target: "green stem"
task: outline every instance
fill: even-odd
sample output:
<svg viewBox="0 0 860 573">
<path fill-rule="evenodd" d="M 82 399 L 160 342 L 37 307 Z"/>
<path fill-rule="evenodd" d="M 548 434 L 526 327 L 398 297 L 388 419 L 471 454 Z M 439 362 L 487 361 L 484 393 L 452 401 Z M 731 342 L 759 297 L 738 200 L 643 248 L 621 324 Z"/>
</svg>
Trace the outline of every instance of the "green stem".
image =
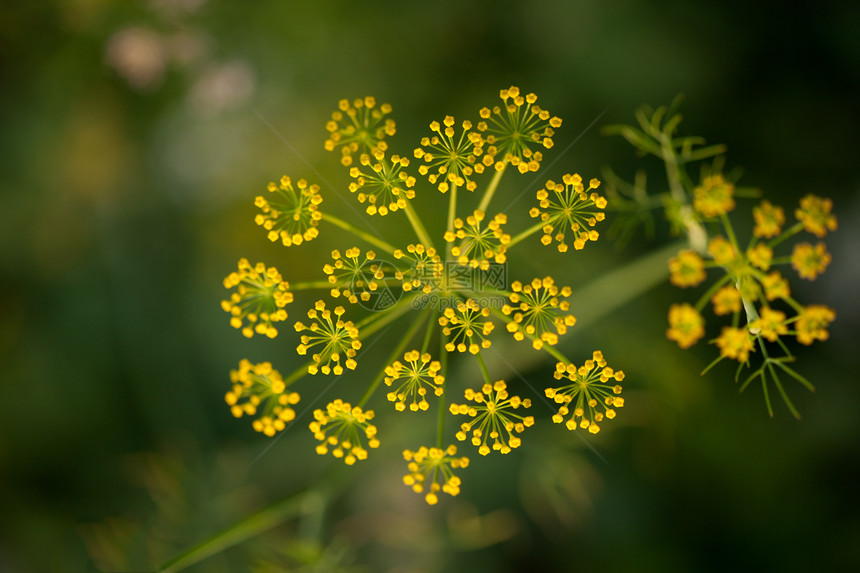
<svg viewBox="0 0 860 573">
<path fill-rule="evenodd" d="M 509 243 L 507 243 L 506 248 L 509 249 L 517 243 L 530 236 L 536 232 L 542 229 L 545 225 L 549 224 L 549 221 L 540 221 L 531 227 L 518 234 L 511 239 Z"/>
<path fill-rule="evenodd" d="M 388 253 L 393 255 L 395 248 L 388 243 L 366 232 L 359 229 L 348 222 L 328 213 L 322 212 L 322 219 L 339 227 L 374 245 Z"/>
<path fill-rule="evenodd" d="M 680 204 L 680 216 L 687 231 L 688 239 L 691 248 L 697 252 L 704 253 L 707 246 L 707 232 L 694 215 L 680 177 L 680 166 L 672 144 L 671 136 L 662 132 L 660 138 L 662 159 L 663 159 L 672 198 Z"/>
<path fill-rule="evenodd" d="M 440 334 L 440 354 L 441 372 L 445 380 L 442 385 L 443 387 L 443 392 L 439 399 L 437 421 L 437 436 L 436 445 L 438 449 L 443 449 L 444 428 L 444 419 L 446 399 L 448 388 L 448 358 L 449 354 L 445 348 L 445 336 Z"/>
<path fill-rule="evenodd" d="M 213 555 L 217 554 L 246 540 L 256 536 L 277 526 L 285 521 L 302 513 L 305 499 L 312 494 L 319 495 L 318 491 L 308 490 L 289 497 L 231 526 L 217 534 L 181 553 L 175 557 L 159 565 L 157 569 L 160 573 L 177 573 Z"/>
<path fill-rule="evenodd" d="M 428 325 L 422 345 L 422 349 L 421 352 L 422 354 L 426 353 L 428 347 L 435 327 L 436 321 L 431 319 L 428 323 Z"/>
<path fill-rule="evenodd" d="M 696 303 L 694 307 L 697 312 L 701 313 L 706 304 L 714 294 L 724 286 L 730 282 L 733 276 L 727 274 L 711 285 L 705 293 L 703 293 Z"/>
<path fill-rule="evenodd" d="M 480 351 L 475 355 L 477 359 L 481 369 L 484 379 L 487 384 L 492 384 L 491 378 L 487 367 L 481 355 Z"/>
<path fill-rule="evenodd" d="M 771 248 L 775 247 L 799 232 L 803 229 L 803 224 L 799 222 L 793 226 L 782 233 L 782 234 L 768 242 L 768 246 Z"/>
<path fill-rule="evenodd" d="M 425 247 L 429 248 L 434 246 L 432 241 L 419 217 L 412 206 L 411 202 L 407 200 L 405 209 L 404 209 L 411 224 L 419 240 Z"/>
<path fill-rule="evenodd" d="M 358 407 L 363 408 L 366 403 L 372 396 L 385 376 L 385 367 L 397 359 L 404 351 L 406 347 L 424 322 L 425 318 L 429 315 L 429 312 L 425 312 L 422 317 L 416 320 L 400 341 L 384 364 L 378 375 L 373 381 L 357 404 Z"/>
<path fill-rule="evenodd" d="M 734 248 L 738 256 L 742 255 L 738 242 L 729 218 L 726 213 L 720 214 L 721 221 L 726 232 L 729 238 L 730 242 Z"/>
<path fill-rule="evenodd" d="M 478 209 L 485 212 L 496 191 L 502 176 L 507 166 L 506 162 L 502 169 L 496 171 L 492 179 L 487 187 L 478 207 Z"/>
<path fill-rule="evenodd" d="M 411 309 L 411 304 L 416 296 L 413 296 L 402 299 L 381 313 L 376 313 L 369 316 L 355 324 L 359 331 L 359 338 L 363 339 L 395 320 Z"/>
<path fill-rule="evenodd" d="M 285 388 L 290 386 L 308 374 L 308 367 L 311 365 L 316 363 L 313 360 L 309 360 L 301 366 L 296 369 L 291 373 L 283 380 Z"/>
<path fill-rule="evenodd" d="M 446 230 L 448 232 L 453 232 L 454 226 L 454 221 L 456 217 L 457 189 L 457 184 L 452 184 L 450 188 L 449 206 Z M 453 247 L 453 243 L 448 243 L 446 250 L 446 261 L 450 260 L 451 256 L 451 251 Z"/>
<path fill-rule="evenodd" d="M 290 291 L 306 290 L 315 289 L 331 288 L 333 285 L 326 280 L 319 280 L 317 281 L 308 281 L 296 283 L 291 283 L 289 287 Z"/>
</svg>

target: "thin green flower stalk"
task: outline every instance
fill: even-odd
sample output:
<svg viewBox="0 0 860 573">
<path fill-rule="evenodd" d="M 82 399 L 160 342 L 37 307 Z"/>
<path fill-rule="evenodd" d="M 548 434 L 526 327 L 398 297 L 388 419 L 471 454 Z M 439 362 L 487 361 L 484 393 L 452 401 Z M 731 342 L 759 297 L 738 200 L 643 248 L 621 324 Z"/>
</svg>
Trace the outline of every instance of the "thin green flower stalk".
<svg viewBox="0 0 860 573">
<path fill-rule="evenodd" d="M 571 362 L 555 346 L 576 322 L 567 299 L 571 288 L 557 285 L 550 275 L 523 281 L 508 276 L 509 251 L 520 243 L 531 249 L 555 243 L 554 251 L 574 251 L 597 238 L 608 200 L 598 194 L 599 180 L 591 179 L 586 185 L 576 172 L 562 176 L 561 183 L 548 181 L 530 215 L 540 221 L 523 229 L 508 230 L 509 220 L 527 220 L 526 215 L 491 211 L 491 201 L 504 175 L 536 172 L 562 121 L 537 105 L 535 94 L 522 95 L 516 86 L 500 91 L 502 104 L 480 109 L 475 117 L 457 122 L 451 114 L 430 123 L 431 135 L 423 137 L 414 148 L 412 164 L 387 139 L 396 133 L 388 105 L 377 106 L 375 98 L 342 100 L 326 126 L 326 149 L 337 152 L 347 172 L 341 185 L 364 208 L 364 214 L 346 221 L 325 210 L 319 186 L 302 179 L 294 184 L 288 176 L 269 186 L 273 198 L 256 200 L 262 212 L 256 219 L 269 232 L 268 238 L 291 248 L 308 248 L 309 255 L 321 260 L 316 277 L 292 277 L 291 287 L 274 268 L 243 262 L 224 285 L 237 291 L 224 304 L 232 323 L 246 334 L 277 334 L 274 324 L 287 318 L 284 306 L 293 301 L 293 292 L 311 291 L 313 306 L 294 325 L 297 355 L 308 357 L 292 374 L 282 378 L 270 363 L 256 366 L 266 371 L 253 378 L 233 376 L 235 381 L 226 399 L 235 415 L 258 417 L 253 427 L 266 436 L 282 430 L 296 414 L 291 407 L 298 400 L 293 384 L 303 384 L 306 376 L 350 376 L 355 383 L 345 393 L 359 392 L 359 400 L 337 397 L 315 412 L 310 427 L 320 455 L 331 454 L 349 465 L 368 459 L 384 439 L 395 443 L 397 436 L 386 437 L 385 417 L 377 421 L 377 411 L 414 417 L 436 444 L 404 451 L 409 470 L 403 482 L 424 495 L 428 504 L 437 504 L 440 492 L 457 495 L 462 484 L 454 470 L 467 468 L 468 457 L 456 456 L 456 447 L 448 443 L 469 438 L 481 455 L 507 454 L 522 445 L 522 432 L 539 421 L 525 413 L 533 398 L 519 396 L 502 379 L 504 375 L 491 378 L 483 357 L 496 336 L 530 341 L 532 349 L 558 361 Z M 404 244 L 391 244 L 362 224 L 362 217 L 383 216 L 401 222 L 415 237 Z M 484 376 L 479 390 L 447 375 L 454 356 L 476 360 Z M 362 359 L 370 339 L 390 329 L 399 333 L 385 362 Z M 311 241 L 320 234 L 331 232 L 338 249 L 310 255 Z M 479 194 L 478 208 L 457 214 L 463 199 L 461 190 Z M 463 392 L 469 404 L 448 404 L 450 391 Z M 310 383 L 301 392 L 305 396 L 319 390 Z M 419 193 L 429 194 L 420 203 L 413 202 Z M 445 421 L 451 416 L 461 417 L 454 425 Z M 289 259 L 280 266 L 295 268 Z"/>
<path fill-rule="evenodd" d="M 709 302 L 713 315 L 729 319 L 712 342 L 720 354 L 706 369 L 705 373 L 725 358 L 739 363 L 735 379 L 739 382 L 744 367 L 753 369 L 740 385 L 741 392 L 755 380 L 760 381 L 769 415 L 774 416 L 769 392 L 772 383 L 793 416 L 801 417 L 785 389 L 782 379 L 786 374 L 813 392 L 814 386 L 789 365 L 796 360 L 785 339 L 791 337 L 804 346 L 829 337 L 828 328 L 836 313 L 824 305 L 804 305 L 792 297 L 789 281 L 779 268 L 792 267 L 801 279 L 814 280 L 823 273 L 832 261 L 824 243 L 796 242 L 789 252 L 786 242 L 805 232 L 821 239 L 838 227 L 831 200 L 810 194 L 803 197 L 794 212 L 796 222 L 786 228 L 786 214 L 781 206 L 764 199 L 751 208 L 752 233 L 746 241 L 741 241 L 736 229 L 739 200 L 759 195 L 756 191 L 737 187 L 733 177 L 722 173 L 723 158 L 718 156 L 711 165 L 702 165 L 700 179 L 694 180 L 687 172 L 687 166 L 716 156 L 726 151 L 722 145 L 703 147 L 704 139 L 697 137 L 679 137 L 676 133 L 681 117 L 676 112 L 680 99 L 670 106 L 652 110 L 643 106 L 637 113 L 638 127 L 624 125 L 607 127 L 607 133 L 622 135 L 641 152 L 659 157 L 665 164 L 670 190 L 655 201 L 645 194 L 643 182 L 634 187 L 613 176 L 614 184 L 607 194 L 623 205 L 637 202 L 639 213 L 659 204 L 663 205 L 674 229 L 686 236 L 689 245 L 668 261 L 670 283 L 682 289 L 708 285 L 696 301 L 673 304 L 669 310 L 667 337 L 681 348 L 689 348 L 706 335 L 704 311 Z"/>
</svg>

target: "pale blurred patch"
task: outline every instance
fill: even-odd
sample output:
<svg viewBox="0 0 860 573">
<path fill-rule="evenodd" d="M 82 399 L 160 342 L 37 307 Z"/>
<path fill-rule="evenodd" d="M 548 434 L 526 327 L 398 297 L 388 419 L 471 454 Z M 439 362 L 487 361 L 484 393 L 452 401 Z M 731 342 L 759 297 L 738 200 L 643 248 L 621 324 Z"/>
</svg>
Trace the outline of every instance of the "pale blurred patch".
<svg viewBox="0 0 860 573">
<path fill-rule="evenodd" d="M 139 27 L 129 27 L 116 32 L 107 42 L 105 57 L 105 62 L 123 76 L 133 88 L 143 90 L 151 90 L 160 86 L 163 80 L 169 56 L 169 46 L 158 32 L 147 28 Z"/>
<path fill-rule="evenodd" d="M 205 116 L 213 115 L 228 108 L 236 106 L 248 100 L 255 91 L 255 78 L 253 72 L 245 62 L 235 60 L 226 63 L 214 65 L 204 72 L 192 87 L 187 100 L 190 107 L 193 111 Z"/>
</svg>

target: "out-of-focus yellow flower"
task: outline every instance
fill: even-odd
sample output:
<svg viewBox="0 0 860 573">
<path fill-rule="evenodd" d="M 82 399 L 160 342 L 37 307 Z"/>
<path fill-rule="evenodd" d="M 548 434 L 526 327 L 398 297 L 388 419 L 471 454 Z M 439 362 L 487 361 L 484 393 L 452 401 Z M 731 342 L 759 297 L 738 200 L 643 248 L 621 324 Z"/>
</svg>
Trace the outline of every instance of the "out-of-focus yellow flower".
<svg viewBox="0 0 860 573">
<path fill-rule="evenodd" d="M 672 305 L 669 310 L 668 320 L 671 327 L 667 330 L 667 338 L 676 341 L 680 348 L 689 348 L 704 336 L 704 320 L 700 313 L 695 310 L 691 305 L 686 303 Z"/>
<path fill-rule="evenodd" d="M 747 328 L 723 327 L 721 334 L 716 340 L 716 344 L 719 349 L 722 356 L 733 359 L 743 363 L 747 361 L 750 352 L 754 350 L 754 340 Z"/>
<path fill-rule="evenodd" d="M 252 266 L 247 259 L 243 258 L 238 261 L 238 270 L 233 272 L 224 279 L 224 288 L 236 288 L 228 300 L 223 300 L 221 304 L 223 310 L 231 314 L 230 325 L 241 330 L 243 335 L 249 338 L 255 333 L 264 334 L 270 338 L 277 336 L 278 331 L 274 324 L 286 320 L 288 315 L 284 307 L 293 301 L 293 295 L 289 290 L 289 284 L 282 277 L 275 267 L 266 267 L 262 262 Z"/>
<path fill-rule="evenodd" d="M 346 99 L 340 100 L 337 111 L 333 112 L 331 119 L 325 126 L 330 135 L 324 144 L 326 150 L 332 151 L 340 145 L 342 154 L 341 163 L 347 167 L 353 163 L 353 155 L 359 152 L 372 153 L 377 150 L 385 151 L 387 147 L 384 141 L 386 136 L 393 136 L 396 131 L 395 121 L 387 116 L 392 110 L 391 105 L 386 103 L 378 107 L 375 98 L 368 96 L 351 102 Z"/>
<path fill-rule="evenodd" d="M 734 192 L 734 185 L 726 181 L 721 174 L 716 174 L 704 178 L 702 185 L 695 187 L 693 191 L 693 208 L 707 218 L 717 217 L 727 213 L 734 209 L 735 203 L 733 198 Z"/>
<path fill-rule="evenodd" d="M 695 287 L 705 280 L 706 276 L 704 268 L 704 261 L 699 254 L 691 250 L 681 250 L 677 256 L 669 260 L 670 282 L 679 287 Z"/>
<path fill-rule="evenodd" d="M 810 280 L 815 280 L 819 274 L 824 273 L 832 258 L 824 243 L 819 243 L 814 247 L 808 243 L 800 243 L 795 245 L 792 253 L 791 260 L 792 265 L 800 277 Z"/>
<path fill-rule="evenodd" d="M 251 425 L 255 430 L 271 437 L 286 427 L 286 423 L 294 419 L 296 415 L 292 407 L 300 401 L 300 395 L 295 392 L 287 392 L 285 384 L 280 373 L 272 367 L 271 363 L 267 362 L 252 365 L 248 360 L 242 359 L 238 369 L 230 372 L 232 387 L 225 395 L 225 401 L 230 407 L 231 413 L 237 418 L 247 415 L 257 417 Z"/>
<path fill-rule="evenodd" d="M 815 235 L 820 238 L 824 237 L 828 231 L 835 231 L 838 226 L 836 217 L 831 214 L 832 206 L 832 200 L 827 198 L 822 198 L 809 194 L 801 199 L 799 208 L 795 212 L 795 216 L 802 224 L 806 231 Z"/>
</svg>

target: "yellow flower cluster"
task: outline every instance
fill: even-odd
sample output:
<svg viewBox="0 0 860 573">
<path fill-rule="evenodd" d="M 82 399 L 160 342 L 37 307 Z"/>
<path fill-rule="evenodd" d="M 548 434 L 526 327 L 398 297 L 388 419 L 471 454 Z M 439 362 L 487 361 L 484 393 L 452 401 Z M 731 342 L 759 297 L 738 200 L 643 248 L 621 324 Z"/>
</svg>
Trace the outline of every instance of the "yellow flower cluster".
<svg viewBox="0 0 860 573">
<path fill-rule="evenodd" d="M 544 390 L 546 395 L 560 405 L 558 413 L 552 417 L 554 423 L 562 423 L 566 415 L 571 414 L 566 423 L 568 430 L 585 429 L 594 434 L 600 431 L 599 423 L 606 419 L 613 419 L 616 415 L 616 409 L 624 406 L 624 400 L 620 395 L 623 389 L 619 383 L 624 379 L 624 372 L 620 370 L 616 371 L 608 367 L 601 351 L 594 351 L 591 359 L 585 361 L 583 365 L 577 368 L 573 363 L 558 362 L 554 374 L 555 380 L 568 380 L 570 384 Z M 610 384 L 613 379 L 617 384 Z"/>
<path fill-rule="evenodd" d="M 477 125 L 477 129 L 484 137 L 488 145 L 486 152 L 489 157 L 502 156 L 495 164 L 495 169 L 500 170 L 509 163 L 517 168 L 520 173 L 534 172 L 539 169 L 542 158 L 542 152 L 531 149 L 541 147 L 549 150 L 553 145 L 554 129 L 561 127 L 562 119 L 550 116 L 549 112 L 536 105 L 537 97 L 534 93 L 522 96 L 518 87 L 513 86 L 500 91 L 500 97 L 503 101 L 503 106 L 484 107 L 478 112 L 482 120 Z"/>
<path fill-rule="evenodd" d="M 328 277 L 328 282 L 332 285 L 331 296 L 336 299 L 342 296 L 355 305 L 359 299 L 365 302 L 369 300 L 372 292 L 377 290 L 379 285 L 376 281 L 384 278 L 384 273 L 379 264 L 373 262 L 376 258 L 375 251 L 368 250 L 362 259 L 360 248 L 354 247 L 346 250 L 342 256 L 339 250 L 332 250 L 333 263 L 324 265 L 323 271 Z"/>
<path fill-rule="evenodd" d="M 819 243 L 814 247 L 808 243 L 800 243 L 795 245 L 791 258 L 792 265 L 800 277 L 811 281 L 816 279 L 818 275 L 824 272 L 831 261 L 831 256 L 827 251 L 824 243 Z"/>
<path fill-rule="evenodd" d="M 456 257 L 459 264 L 487 270 L 492 262 L 499 264 L 506 262 L 506 246 L 512 238 L 502 230 L 502 225 L 506 224 L 508 218 L 503 214 L 498 214 L 485 225 L 481 225 L 485 218 L 485 213 L 480 210 L 475 210 L 472 215 L 468 216 L 465 222 L 460 218 L 454 219 L 454 230 L 445 232 L 444 239 L 448 242 L 461 241 L 459 245 L 453 246 L 451 250 L 452 255 Z"/>
<path fill-rule="evenodd" d="M 411 160 L 390 151 L 388 140 L 396 131 L 389 104 L 379 105 L 373 97 L 341 101 L 326 125 L 325 149 L 338 152 L 349 176 L 347 188 L 369 215 L 387 216 L 382 229 L 403 242 L 391 243 L 360 217 L 346 220 L 321 209 L 323 198 L 318 185 L 284 176 L 256 199 L 256 224 L 266 229 L 268 240 L 295 248 L 318 238 L 321 226 L 328 225 L 355 238 L 331 244 L 331 258 L 318 257 L 317 279 L 285 281 L 274 267 L 242 261 L 223 283 L 232 292 L 222 304 L 233 325 L 249 337 L 261 333 L 274 338 L 296 291 L 317 292 L 305 319 L 293 323 L 298 338 L 296 352 L 307 361 L 285 378 L 267 362 L 253 364 L 245 359 L 231 374 L 232 385 L 224 397 L 234 416 L 253 416 L 253 429 L 267 436 L 275 435 L 297 416 L 294 407 L 300 395 L 287 389 L 309 374 L 339 375 L 358 368 L 357 355 L 368 336 L 394 331 L 387 359 L 377 361 L 377 375 L 362 376 L 363 394 L 354 404 L 338 399 L 315 411 L 309 425 L 320 455 L 331 454 L 351 466 L 379 446 L 373 411 L 368 405 L 385 382 L 387 400 L 400 412 L 415 412 L 416 420 L 436 420 L 436 446 L 403 451 L 409 472 L 402 479 L 430 505 L 439 502 L 440 492 L 458 495 L 462 481 L 455 473 L 470 463 L 452 444 L 445 449 L 445 418 L 459 415 L 455 437 L 461 441 L 469 440 L 484 457 L 494 450 L 505 455 L 521 445 L 521 434 L 536 421 L 527 412 L 532 400 L 510 395 L 504 380 L 494 382 L 481 351 L 490 348 L 495 319 L 502 320 L 516 341 L 531 340 L 532 346 L 568 363 L 556 343 L 577 320 L 570 312 L 570 287 L 557 285 L 549 275 L 528 281 L 509 280 L 505 269 L 510 249 L 533 234 L 564 252 L 598 239 L 597 224 L 604 220 L 607 200 L 596 192 L 601 182 L 568 173 L 557 183 L 551 180 L 537 194 L 538 205 L 529 211 L 534 221 L 514 237 L 508 232 L 508 213 L 496 213 L 488 208 L 506 172 L 536 172 L 562 121 L 536 104 L 538 97 L 514 86 L 500 91 L 501 104 L 482 108 L 472 120 L 456 121 L 451 114 L 429 124 L 430 132 L 420 139 Z M 471 354 L 481 367 L 484 386 L 465 391 L 466 404 L 446 404 L 448 365 L 454 353 Z M 418 183 L 445 194 L 444 204 L 419 211 L 415 200 Z M 409 223 L 414 234 L 411 244 L 388 224 L 398 220 Z M 350 321 L 342 299 L 372 312 Z M 493 172 L 481 194 L 473 199 L 457 191 L 477 192 L 487 171 Z M 590 418 L 595 432 L 601 416 L 611 416 L 604 412 Z M 603 373 L 621 378 L 624 374 L 604 367 Z M 427 349 L 438 343 L 438 361 Z M 441 199 L 436 191 L 421 202 Z M 438 407 L 435 416 L 419 414 Z M 385 305 L 358 304 L 385 300 Z M 574 393 L 561 388 L 556 396 Z M 615 395 L 614 408 L 624 402 Z"/>
<path fill-rule="evenodd" d="M 509 396 L 505 381 L 499 380 L 493 384 L 485 383 L 479 392 L 468 388 L 465 392 L 466 400 L 473 401 L 477 405 L 467 404 L 450 404 L 449 411 L 455 415 L 466 415 L 474 419 L 470 421 L 462 423 L 456 437 L 460 441 L 466 440 L 467 434 L 471 431 L 471 443 L 478 448 L 479 454 L 486 456 L 493 450 L 505 454 L 521 445 L 521 439 L 514 434 L 523 432 L 525 428 L 534 425 L 534 416 L 521 416 L 513 412 L 521 407 L 528 408 L 532 405 L 529 399 L 522 399 L 518 396 Z M 488 445 L 488 439 L 492 440 L 492 446 Z"/>
<path fill-rule="evenodd" d="M 429 407 L 426 397 L 429 388 L 437 396 L 441 396 L 443 392 L 444 376 L 440 375 L 441 365 L 439 361 L 432 361 L 429 353 L 420 354 L 417 350 L 404 353 L 404 362 L 395 361 L 384 369 L 385 374 L 384 383 L 390 387 L 396 382 L 400 382 L 399 386 L 387 394 L 387 399 L 395 404 L 395 408 L 399 411 L 404 411 L 407 407 L 406 402 L 409 397 L 411 401 L 408 407 L 411 411 L 426 411 Z"/>
<path fill-rule="evenodd" d="M 565 239 L 568 228 L 573 234 L 573 245 L 576 250 L 583 249 L 587 241 L 596 241 L 600 235 L 593 227 L 605 218 L 604 210 L 607 205 L 607 200 L 596 193 L 589 193 L 590 190 L 599 188 L 600 181 L 592 178 L 587 189 L 583 184 L 581 176 L 577 174 L 565 174 L 560 184 L 549 179 L 544 188 L 535 193 L 540 206 L 531 209 L 529 213 L 532 218 L 540 218 L 544 235 L 541 239 L 542 244 L 549 245 L 554 239 L 558 244 L 558 252 L 565 252 L 569 249 Z"/>
<path fill-rule="evenodd" d="M 722 267 L 726 274 L 712 286 L 708 295 L 715 315 L 737 315 L 745 309 L 748 319 L 745 327 L 724 327 L 719 337 L 714 340 L 722 356 L 745 363 L 755 348 L 755 340 L 760 336 L 770 342 L 777 342 L 781 335 L 795 334 L 799 341 L 809 345 L 814 338 L 803 328 L 790 332 L 786 326 L 793 322 L 800 323 L 801 311 L 794 319 L 787 319 L 785 313 L 772 309 L 769 304 L 780 299 L 796 310 L 802 308 L 791 296 L 788 280 L 778 271 L 770 270 L 773 265 L 790 262 L 801 278 L 813 280 L 825 271 L 832 259 L 823 242 L 814 246 L 805 242 L 795 244 L 790 259 L 775 259 L 772 248 L 803 229 L 818 235 L 836 227 L 836 219 L 830 212 L 831 202 L 810 195 L 803 198 L 796 213 L 799 223 L 794 227 L 783 232 L 782 227 L 785 221 L 783 210 L 765 201 L 753 208 L 754 227 L 753 236 L 760 239 L 771 238 L 769 243 L 753 240 L 744 253 L 738 249 L 733 229 L 727 227 L 728 236 L 716 235 L 707 243 L 707 254 L 713 262 L 707 263 L 699 254 L 686 249 L 669 261 L 670 281 L 677 286 L 698 286 L 705 278 L 705 266 Z M 668 337 L 686 349 L 704 336 L 704 320 L 700 313 L 707 299 L 704 295 L 695 308 L 689 305 L 674 305 L 670 308 Z M 834 319 L 822 321 L 823 330 Z M 763 305 L 759 311 L 752 310 L 757 303 Z"/>
<path fill-rule="evenodd" d="M 350 103 L 347 99 L 340 100 L 337 111 L 333 112 L 331 119 L 325 126 L 330 135 L 324 144 L 325 149 L 331 151 L 340 145 L 342 154 L 341 163 L 346 166 L 352 165 L 353 155 L 360 151 L 371 153 L 377 150 L 385 151 L 387 147 L 384 142 L 385 136 L 393 136 L 396 131 L 395 121 L 387 116 L 392 110 L 391 105 L 387 103 L 377 107 L 375 98 L 369 96 Z"/>
<path fill-rule="evenodd" d="M 483 319 L 489 318 L 490 310 L 486 307 L 482 307 L 473 298 L 457 304 L 456 310 L 449 307 L 445 309 L 442 316 L 438 320 L 444 335 L 449 337 L 445 347 L 448 352 L 457 351 L 463 353 L 467 351 L 473 354 L 477 354 L 481 348 L 490 348 L 491 342 L 488 337 L 494 328 L 493 321 Z"/>
<path fill-rule="evenodd" d="M 409 165 L 409 159 L 396 155 L 386 158 L 383 151 L 377 151 L 372 156 L 368 154 L 362 154 L 359 159 L 361 166 L 351 167 L 349 174 L 355 181 L 349 184 L 349 190 L 353 193 L 357 193 L 357 197 L 360 203 L 369 203 L 365 211 L 370 215 L 378 214 L 384 216 L 391 212 L 406 208 L 408 200 L 414 198 L 415 192 L 413 188 L 416 182 L 415 178 L 407 174 L 403 169 Z"/>
<path fill-rule="evenodd" d="M 235 289 L 229 299 L 221 302 L 222 309 L 231 315 L 230 325 L 241 330 L 244 336 L 251 338 L 254 333 L 264 334 L 270 338 L 277 336 L 278 331 L 273 324 L 286 320 L 288 315 L 284 307 L 293 301 L 293 295 L 289 290 L 289 284 L 282 277 L 275 267 L 266 267 L 262 262 L 252 266 L 247 259 L 243 258 L 238 261 L 238 270 L 229 274 L 222 282 L 227 289 Z"/>
<path fill-rule="evenodd" d="M 705 335 L 704 326 L 704 320 L 698 311 L 692 306 L 686 303 L 672 305 L 669 310 L 668 320 L 670 327 L 667 331 L 667 338 L 676 341 L 680 348 L 689 348 Z"/>
<path fill-rule="evenodd" d="M 357 460 L 366 460 L 368 453 L 363 444 L 366 439 L 368 448 L 374 449 L 378 448 L 380 443 L 377 437 L 377 427 L 370 423 L 374 416 L 374 412 L 370 410 L 363 411 L 361 407 L 353 407 L 350 403 L 337 399 L 327 405 L 325 410 L 318 409 L 313 412 L 314 420 L 308 425 L 315 438 L 321 443 L 316 447 L 316 452 L 320 455 L 325 455 L 330 451 L 335 458 L 340 458 L 348 465 L 353 465 Z"/>
<path fill-rule="evenodd" d="M 225 400 L 234 416 L 238 418 L 244 415 L 257 416 L 251 425 L 255 430 L 271 437 L 286 427 L 286 423 L 294 419 L 296 415 L 292 407 L 300 401 L 299 393 L 286 391 L 286 386 L 280 373 L 272 367 L 271 363 L 265 362 L 253 365 L 246 359 L 240 361 L 239 368 L 230 372 L 232 387 L 225 395 Z"/>
<path fill-rule="evenodd" d="M 753 233 L 755 237 L 762 238 L 772 238 L 779 235 L 785 222 L 785 216 L 782 207 L 772 205 L 769 201 L 765 200 L 759 205 L 753 208 L 753 214 L 755 225 Z"/>
<path fill-rule="evenodd" d="M 317 228 L 322 217 L 319 207 L 323 200 L 318 185 L 310 185 L 303 179 L 298 180 L 294 187 L 289 177 L 283 176 L 277 185 L 273 182 L 268 183 L 268 191 L 274 195 L 268 201 L 263 195 L 255 197 L 255 205 L 263 211 L 255 216 L 255 223 L 267 230 L 269 240 L 275 242 L 280 238 L 284 246 L 300 245 L 317 237 L 319 233 Z"/>
<path fill-rule="evenodd" d="M 795 212 L 796 217 L 806 231 L 822 239 L 829 232 L 835 231 L 838 226 L 836 217 L 831 214 L 832 206 L 832 201 L 826 198 L 822 198 L 809 194 L 801 199 L 799 207 Z"/>
<path fill-rule="evenodd" d="M 468 121 L 462 122 L 462 131 L 459 138 L 455 138 L 455 119 L 451 116 L 446 116 L 441 126 L 437 121 L 431 122 L 430 128 L 436 135 L 422 138 L 419 147 L 414 150 L 415 159 L 423 160 L 423 164 L 419 166 L 419 173 L 423 176 L 427 176 L 430 183 L 436 185 L 440 192 L 446 193 L 452 184 L 460 187 L 465 186 L 467 190 L 474 191 L 478 184 L 471 178 L 476 174 L 484 173 L 485 164 L 480 161 L 483 151 L 484 140 L 479 133 L 471 131 L 473 125 Z M 492 156 L 486 156 L 489 165 L 493 165 Z"/>
<path fill-rule="evenodd" d="M 395 270 L 394 277 L 402 282 L 402 289 L 406 292 L 421 289 L 425 294 L 429 294 L 432 290 L 438 286 L 443 277 L 443 264 L 435 248 L 420 244 L 408 244 L 405 252 L 401 249 L 397 249 L 392 253 L 396 260 L 406 262 L 409 266 L 404 270 Z"/>
<path fill-rule="evenodd" d="M 669 260 L 670 282 L 679 287 L 693 287 L 699 285 L 706 277 L 704 261 L 701 256 L 694 251 L 686 249 L 679 252 L 677 256 Z"/>
<path fill-rule="evenodd" d="M 421 447 L 418 451 L 404 450 L 403 455 L 407 463 L 408 472 L 403 479 L 404 484 L 411 487 L 415 493 L 421 493 L 428 489 L 424 500 L 430 505 L 435 505 L 438 501 L 438 491 L 454 496 L 459 495 L 461 482 L 460 478 L 453 474 L 453 470 L 468 467 L 469 459 L 465 456 L 455 457 L 457 450 L 456 445 L 449 445 L 447 449 Z"/>
<path fill-rule="evenodd" d="M 717 217 L 733 210 L 735 206 L 735 202 L 733 198 L 734 192 L 734 185 L 726 181 L 720 173 L 704 177 L 702 184 L 694 188 L 693 193 L 693 208 L 705 217 L 710 218 Z"/>
<path fill-rule="evenodd" d="M 307 315 L 312 321 L 308 326 L 301 322 L 295 322 L 295 331 L 300 332 L 311 332 L 301 336 L 297 351 L 299 355 L 306 355 L 308 350 L 318 346 L 322 347 L 318 353 L 312 354 L 313 364 L 308 366 L 308 372 L 315 376 L 320 370 L 324 374 L 333 373 L 340 376 L 343 372 L 341 361 L 342 357 L 346 357 L 344 363 L 347 368 L 354 370 L 358 364 L 354 358 L 357 350 L 361 348 L 358 330 L 351 321 L 343 321 L 341 317 L 345 311 L 341 306 L 336 307 L 333 312 L 327 309 L 324 300 L 317 300 L 314 308 L 308 311 Z"/>
<path fill-rule="evenodd" d="M 555 345 L 558 341 L 558 336 L 566 334 L 567 327 L 575 325 L 576 319 L 573 315 L 567 313 L 571 304 L 565 300 L 559 300 L 559 296 L 566 298 L 572 293 L 570 287 L 558 288 L 550 276 L 542 279 L 536 278 L 529 284 L 524 285 L 519 281 L 514 281 L 511 286 L 512 293 L 509 297 L 511 305 L 505 304 L 502 308 L 503 314 L 512 316 L 513 320 L 507 323 L 507 330 L 513 334 L 516 340 L 522 340 L 527 336 L 531 339 L 534 349 L 541 349 L 544 344 Z"/>
</svg>

